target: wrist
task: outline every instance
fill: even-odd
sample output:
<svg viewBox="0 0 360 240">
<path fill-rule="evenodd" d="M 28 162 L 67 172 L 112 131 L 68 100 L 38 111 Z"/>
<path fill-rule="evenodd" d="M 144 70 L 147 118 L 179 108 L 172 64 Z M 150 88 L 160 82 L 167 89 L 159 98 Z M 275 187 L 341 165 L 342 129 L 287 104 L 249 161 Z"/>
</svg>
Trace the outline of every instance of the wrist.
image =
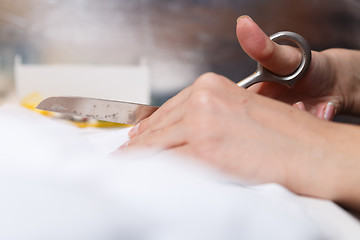
<svg viewBox="0 0 360 240">
<path fill-rule="evenodd" d="M 289 167 L 288 185 L 287 187 L 294 192 L 301 195 L 326 199 L 333 199 L 336 194 L 334 192 L 334 185 L 330 182 L 332 174 L 333 176 L 331 165 L 332 165 L 328 155 L 331 150 L 331 145 L 328 141 L 329 137 L 329 130 L 332 127 L 327 125 L 335 123 L 321 121 L 323 120 L 313 119 L 313 121 L 309 121 L 307 125 L 308 127 L 306 137 L 306 139 L 302 139 L 303 143 L 302 153 L 301 155 L 297 154 L 298 158 L 294 159 Z"/>
<path fill-rule="evenodd" d="M 307 154 L 306 158 L 300 159 L 292 170 L 294 176 L 298 176 L 291 183 L 291 190 L 301 195 L 331 200 L 336 202 L 346 207 L 359 210 L 360 194 L 358 187 L 360 184 L 359 170 L 360 172 L 360 163 L 357 158 L 360 154 L 360 150 L 357 146 L 360 139 L 360 129 L 355 126 L 344 124 L 323 121 L 319 120 L 320 124 L 316 127 L 317 131 L 313 139 L 308 141 L 313 148 L 307 148 Z"/>
</svg>

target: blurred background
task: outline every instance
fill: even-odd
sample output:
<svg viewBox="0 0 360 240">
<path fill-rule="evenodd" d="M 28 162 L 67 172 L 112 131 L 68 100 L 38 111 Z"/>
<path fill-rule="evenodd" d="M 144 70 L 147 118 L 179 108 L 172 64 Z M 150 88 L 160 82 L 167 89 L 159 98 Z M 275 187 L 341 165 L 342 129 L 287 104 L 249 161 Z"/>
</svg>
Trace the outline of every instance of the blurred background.
<svg viewBox="0 0 360 240">
<path fill-rule="evenodd" d="M 269 35 L 281 30 L 288 30 L 298 32 L 308 40 L 313 50 L 320 50 L 333 47 L 360 49 L 360 0 L 354 0 L 225 0 L 98 0 L 0 0 L 0 97 L 6 97 L 14 89 L 14 60 L 16 55 L 20 55 L 24 64 L 91 64 L 108 65 L 137 64 L 145 57 L 150 68 L 152 99 L 153 104 L 160 104 L 191 83 L 201 74 L 208 71 L 217 72 L 237 81 L 255 71 L 256 65 L 240 48 L 235 35 L 236 18 L 243 14 L 250 15 Z"/>
</svg>

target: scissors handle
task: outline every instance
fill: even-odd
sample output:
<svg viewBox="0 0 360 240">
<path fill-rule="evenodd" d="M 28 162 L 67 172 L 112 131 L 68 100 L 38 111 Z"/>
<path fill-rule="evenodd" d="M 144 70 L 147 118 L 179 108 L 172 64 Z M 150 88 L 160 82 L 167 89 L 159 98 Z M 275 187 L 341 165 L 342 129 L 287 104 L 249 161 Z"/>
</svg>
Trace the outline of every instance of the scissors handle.
<svg viewBox="0 0 360 240">
<path fill-rule="evenodd" d="M 300 64 L 296 71 L 290 75 L 286 76 L 283 76 L 273 73 L 265 68 L 258 62 L 257 65 L 257 71 L 253 74 L 246 78 L 238 82 L 237 85 L 241 87 L 247 88 L 256 83 L 261 82 L 273 82 L 283 84 L 291 88 L 293 87 L 295 83 L 305 75 L 310 65 L 311 59 L 311 50 L 306 40 L 300 35 L 296 33 L 287 31 L 283 31 L 274 34 L 270 36 L 271 41 L 283 40 L 281 39 L 288 40 L 296 44 L 296 45 L 300 50 L 302 54 L 302 59 Z"/>
</svg>

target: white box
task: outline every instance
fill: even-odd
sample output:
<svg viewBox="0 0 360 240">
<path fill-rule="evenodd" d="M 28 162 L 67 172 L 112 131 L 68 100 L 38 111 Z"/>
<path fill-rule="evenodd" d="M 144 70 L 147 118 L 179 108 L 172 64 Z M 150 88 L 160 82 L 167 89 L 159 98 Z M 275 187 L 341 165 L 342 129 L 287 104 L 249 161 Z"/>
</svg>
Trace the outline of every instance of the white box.
<svg viewBox="0 0 360 240">
<path fill-rule="evenodd" d="M 15 92 L 17 97 L 21 99 L 33 93 L 38 93 L 45 97 L 65 95 L 66 96 L 76 96 L 91 97 L 149 104 L 151 96 L 150 71 L 145 61 L 141 61 L 140 65 L 84 65 L 64 64 L 58 65 L 22 64 L 21 59 L 17 58 L 15 62 Z"/>
</svg>

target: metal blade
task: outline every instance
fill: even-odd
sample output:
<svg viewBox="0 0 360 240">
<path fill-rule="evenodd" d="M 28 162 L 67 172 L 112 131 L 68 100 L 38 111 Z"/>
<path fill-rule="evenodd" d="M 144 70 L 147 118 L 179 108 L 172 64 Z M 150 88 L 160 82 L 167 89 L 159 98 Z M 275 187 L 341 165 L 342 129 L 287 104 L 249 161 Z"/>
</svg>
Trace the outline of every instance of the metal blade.
<svg viewBox="0 0 360 240">
<path fill-rule="evenodd" d="M 142 120 L 150 115 L 158 109 L 158 107 L 154 106 L 125 102 L 92 98 L 59 96 L 60 97 L 51 97 L 44 100 L 36 107 L 38 109 L 55 112 L 86 118 L 90 118 L 104 121 L 135 125 Z"/>
</svg>

